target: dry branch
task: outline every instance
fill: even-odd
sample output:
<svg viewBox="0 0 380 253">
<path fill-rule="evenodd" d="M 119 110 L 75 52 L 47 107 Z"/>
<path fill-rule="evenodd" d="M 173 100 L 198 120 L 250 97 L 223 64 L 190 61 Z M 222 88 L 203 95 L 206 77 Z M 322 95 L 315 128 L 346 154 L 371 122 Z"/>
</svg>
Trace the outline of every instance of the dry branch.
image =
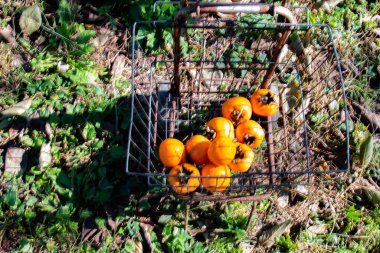
<svg viewBox="0 0 380 253">
<path fill-rule="evenodd" d="M 364 104 L 362 105 L 355 101 L 351 100 L 349 100 L 353 106 L 355 110 L 359 111 L 362 116 L 370 122 L 375 131 L 380 131 L 380 115 L 374 112 L 370 109 Z"/>
</svg>

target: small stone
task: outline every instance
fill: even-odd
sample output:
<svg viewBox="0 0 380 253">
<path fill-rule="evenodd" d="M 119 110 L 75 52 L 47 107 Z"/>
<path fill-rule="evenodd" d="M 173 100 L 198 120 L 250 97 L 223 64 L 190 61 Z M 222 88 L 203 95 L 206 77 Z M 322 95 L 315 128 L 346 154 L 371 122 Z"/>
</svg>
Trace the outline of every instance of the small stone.
<svg viewBox="0 0 380 253">
<path fill-rule="evenodd" d="M 322 224 L 318 225 L 314 225 L 309 227 L 308 230 L 309 231 L 318 235 L 322 234 L 326 234 L 328 232 L 327 227 L 327 225 L 325 224 Z"/>
<path fill-rule="evenodd" d="M 57 70 L 60 72 L 65 72 L 69 70 L 70 69 L 70 65 L 61 61 L 59 61 L 57 65 Z"/>
<path fill-rule="evenodd" d="M 51 147 L 50 143 L 43 143 L 41 147 L 39 158 L 39 163 L 41 168 L 47 167 L 51 162 L 52 160 L 51 149 Z"/>
<path fill-rule="evenodd" d="M 312 204 L 308 207 L 310 211 L 314 212 L 318 212 L 319 206 L 318 208 L 318 203 L 313 203 L 315 204 Z"/>
<path fill-rule="evenodd" d="M 201 72 L 202 84 L 213 92 L 213 91 L 217 91 L 221 84 L 222 84 L 223 76 L 223 72 L 219 70 L 207 69 L 202 69 Z"/>
<path fill-rule="evenodd" d="M 305 195 L 308 194 L 308 190 L 306 186 L 304 185 L 297 185 L 295 189 L 295 191 L 296 191 L 300 193 Z"/>
<path fill-rule="evenodd" d="M 289 195 L 286 193 L 283 192 L 279 194 L 281 195 L 277 198 L 277 203 L 280 208 L 286 208 L 284 207 L 288 206 L 289 202 Z"/>
<path fill-rule="evenodd" d="M 44 128 L 45 126 L 45 132 L 47 135 L 50 141 L 53 139 L 54 135 L 54 131 L 49 123 L 50 122 L 46 122 Z"/>
<path fill-rule="evenodd" d="M 124 55 L 120 54 L 115 59 L 112 66 L 111 72 L 111 76 L 115 78 L 121 77 L 124 70 L 126 62 L 125 59 L 126 57 Z"/>
<path fill-rule="evenodd" d="M 14 174 L 18 174 L 23 171 L 25 170 L 27 162 L 27 156 L 24 149 L 20 148 L 9 148 L 6 153 L 5 162 L 5 171 Z"/>
</svg>

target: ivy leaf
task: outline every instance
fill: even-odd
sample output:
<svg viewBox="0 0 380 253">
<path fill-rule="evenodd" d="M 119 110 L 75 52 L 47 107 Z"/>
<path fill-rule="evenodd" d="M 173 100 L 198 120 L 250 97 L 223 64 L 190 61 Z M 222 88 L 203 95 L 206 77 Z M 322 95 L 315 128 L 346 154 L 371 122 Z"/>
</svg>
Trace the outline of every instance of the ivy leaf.
<svg viewBox="0 0 380 253">
<path fill-rule="evenodd" d="M 347 219 L 348 219 L 354 222 L 357 222 L 361 220 L 361 213 L 358 209 L 357 211 L 354 206 L 350 206 L 346 211 L 347 211 Z"/>
<path fill-rule="evenodd" d="M 82 137 L 86 140 L 91 140 L 95 138 L 96 138 L 96 133 L 95 126 L 92 124 L 88 122 L 87 122 L 82 131 Z"/>
<path fill-rule="evenodd" d="M 187 41 L 183 38 L 181 36 L 180 40 L 180 44 L 181 54 L 185 56 L 189 50 L 189 45 Z"/>
<path fill-rule="evenodd" d="M 18 197 L 17 188 L 14 186 L 5 194 L 4 199 L 4 203 L 6 203 L 10 208 L 15 209 L 17 207 L 17 203 Z"/>
<path fill-rule="evenodd" d="M 365 138 L 361 141 L 360 148 L 359 158 L 362 168 L 364 168 L 367 166 L 368 166 L 372 159 L 374 148 L 373 142 L 373 138 L 371 134 L 369 133 L 368 133 Z"/>
<path fill-rule="evenodd" d="M 161 215 L 158 220 L 158 223 L 162 224 L 166 224 L 169 223 L 172 217 L 172 215 Z"/>
<path fill-rule="evenodd" d="M 22 31 L 25 35 L 29 35 L 37 31 L 40 27 L 42 23 L 41 12 L 38 6 L 34 5 L 27 8 L 22 12 L 19 22 L 19 25 Z"/>
<path fill-rule="evenodd" d="M 95 82 L 97 78 L 97 74 L 95 74 L 89 71 L 81 69 L 73 69 L 66 72 L 61 73 L 62 75 L 63 76 L 67 78 L 71 81 L 76 84 L 86 84 L 93 83 Z"/>
<path fill-rule="evenodd" d="M 153 49 L 156 41 L 155 34 L 153 31 L 152 33 L 148 34 L 146 38 L 147 38 L 147 45 L 146 43 L 147 48 L 152 49 Z"/>
</svg>

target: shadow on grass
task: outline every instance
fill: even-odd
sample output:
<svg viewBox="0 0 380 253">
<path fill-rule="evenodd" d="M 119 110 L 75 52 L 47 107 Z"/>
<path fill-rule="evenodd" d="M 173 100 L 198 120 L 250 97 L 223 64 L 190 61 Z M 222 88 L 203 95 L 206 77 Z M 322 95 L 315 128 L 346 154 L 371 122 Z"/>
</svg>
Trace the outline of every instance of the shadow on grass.
<svg viewBox="0 0 380 253">
<path fill-rule="evenodd" d="M 66 251 L 81 245 L 83 251 L 88 250 L 87 246 L 101 247 L 106 242 L 108 249 L 120 249 L 131 240 L 141 241 L 141 231 L 138 220 L 145 217 L 145 222 L 150 223 L 157 218 L 153 215 L 167 193 L 150 193 L 146 179 L 126 175 L 125 170 L 125 158 L 130 115 L 130 97 L 124 97 L 102 112 L 98 111 L 85 112 L 80 114 L 53 114 L 28 121 L 20 116 L 14 116 L 11 124 L 5 131 L 12 131 L 16 124 L 23 129 L 24 135 L 9 142 L 0 148 L 6 150 L 11 147 L 22 147 L 27 150 L 28 162 L 26 169 L 22 174 L 15 176 L 4 174 L 1 181 L 0 222 L 0 249 L 6 251 L 14 249 L 37 248 L 57 249 L 59 251 Z M 51 141 L 53 162 L 48 166 L 43 168 L 39 167 L 39 157 L 42 143 L 50 142 L 45 128 L 48 122 L 54 133 Z M 117 117 L 114 111 L 117 106 Z"/>
</svg>

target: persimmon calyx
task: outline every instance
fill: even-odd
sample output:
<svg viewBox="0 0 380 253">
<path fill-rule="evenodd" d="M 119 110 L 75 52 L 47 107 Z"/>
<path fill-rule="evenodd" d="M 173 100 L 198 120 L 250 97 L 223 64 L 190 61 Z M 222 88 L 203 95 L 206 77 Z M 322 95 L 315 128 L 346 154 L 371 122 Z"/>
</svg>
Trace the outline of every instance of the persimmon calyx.
<svg viewBox="0 0 380 253">
<path fill-rule="evenodd" d="M 239 159 L 243 159 L 245 155 L 244 151 L 239 147 L 238 147 L 236 151 L 235 157 L 234 160 L 235 161 Z"/>
<path fill-rule="evenodd" d="M 206 135 L 208 138 L 212 140 L 215 139 L 217 134 L 216 131 L 208 126 L 206 128 Z"/>
<path fill-rule="evenodd" d="M 257 138 L 249 134 L 246 134 L 244 137 L 244 143 L 248 145 L 250 145 L 254 143 L 256 139 Z"/>
<path fill-rule="evenodd" d="M 271 93 L 267 93 L 267 94 L 260 97 L 259 101 L 267 105 L 271 103 L 272 102 L 276 102 L 274 98 Z"/>
<path fill-rule="evenodd" d="M 242 116 L 242 114 L 244 110 L 244 108 L 239 109 L 241 110 L 234 110 L 231 114 L 231 119 L 234 121 L 238 122 Z"/>
</svg>

